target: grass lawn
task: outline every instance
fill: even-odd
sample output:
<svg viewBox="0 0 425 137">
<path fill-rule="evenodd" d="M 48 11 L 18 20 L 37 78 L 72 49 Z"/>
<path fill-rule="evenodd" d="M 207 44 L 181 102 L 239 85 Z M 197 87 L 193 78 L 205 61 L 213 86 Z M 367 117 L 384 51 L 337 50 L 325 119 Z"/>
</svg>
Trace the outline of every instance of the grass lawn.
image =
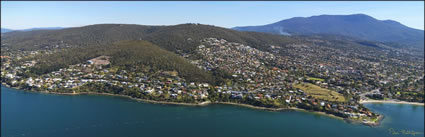
<svg viewBox="0 0 425 137">
<path fill-rule="evenodd" d="M 324 80 L 324 79 L 312 77 L 309 77 L 306 79 L 315 81 L 319 81 L 323 82 Z"/>
<path fill-rule="evenodd" d="M 310 83 L 303 83 L 301 84 L 294 84 L 293 87 L 298 88 L 302 90 L 307 93 L 307 94 L 319 99 L 321 99 L 331 101 L 345 102 L 346 101 L 342 94 L 341 94 L 337 92 L 333 91 L 323 88 L 320 87 Z"/>
</svg>

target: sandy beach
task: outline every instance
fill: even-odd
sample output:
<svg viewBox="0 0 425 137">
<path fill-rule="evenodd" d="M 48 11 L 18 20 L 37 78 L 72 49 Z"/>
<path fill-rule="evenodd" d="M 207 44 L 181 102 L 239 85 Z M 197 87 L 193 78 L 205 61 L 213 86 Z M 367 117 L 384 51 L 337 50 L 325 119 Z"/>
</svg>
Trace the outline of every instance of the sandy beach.
<svg viewBox="0 0 425 137">
<path fill-rule="evenodd" d="M 424 103 L 414 102 L 401 101 L 393 100 L 374 100 L 368 99 L 370 100 L 361 100 L 359 103 L 363 104 L 368 103 L 386 103 L 401 104 L 405 104 L 416 105 L 420 105 L 424 106 Z"/>
</svg>

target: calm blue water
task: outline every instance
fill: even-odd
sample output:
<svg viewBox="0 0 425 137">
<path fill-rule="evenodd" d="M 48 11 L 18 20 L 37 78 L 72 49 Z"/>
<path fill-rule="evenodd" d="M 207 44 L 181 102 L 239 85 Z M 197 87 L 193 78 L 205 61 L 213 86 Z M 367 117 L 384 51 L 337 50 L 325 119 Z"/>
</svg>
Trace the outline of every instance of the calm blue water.
<svg viewBox="0 0 425 137">
<path fill-rule="evenodd" d="M 327 137 L 331 136 L 348 137 L 413 136 L 404 134 L 395 135 L 389 134 L 388 129 L 392 128 L 396 130 L 411 130 L 424 133 L 424 107 L 420 106 L 396 104 L 367 104 L 368 108 L 386 116 L 381 126 L 377 127 L 370 127 L 357 124 L 350 124 L 343 121 L 325 116 L 303 112 L 272 112 L 229 105 L 211 105 L 204 107 L 198 107 L 154 104 L 139 102 L 119 97 L 90 95 L 68 96 L 17 91 L 13 89 L 1 87 L 1 137 L 28 136 L 102 136 L 216 136 L 291 136 L 304 136 Z M 425 136 L 421 134 L 415 136 Z"/>
</svg>

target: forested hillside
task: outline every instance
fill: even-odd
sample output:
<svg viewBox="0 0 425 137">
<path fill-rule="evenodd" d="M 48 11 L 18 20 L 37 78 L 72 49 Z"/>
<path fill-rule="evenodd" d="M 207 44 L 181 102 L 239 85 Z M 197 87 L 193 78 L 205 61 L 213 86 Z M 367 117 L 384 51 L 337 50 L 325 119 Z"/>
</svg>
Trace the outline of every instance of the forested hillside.
<svg viewBox="0 0 425 137">
<path fill-rule="evenodd" d="M 99 45 L 109 44 L 114 42 L 126 40 L 145 40 L 150 42 L 170 51 L 176 52 L 177 51 L 189 52 L 199 45 L 199 41 L 204 38 L 212 37 L 219 38 L 225 38 L 227 40 L 250 45 L 257 48 L 261 49 L 268 44 L 273 44 L 278 45 L 288 43 L 293 43 L 299 41 L 299 39 L 295 37 L 287 37 L 276 35 L 252 32 L 241 32 L 213 26 L 196 24 L 186 24 L 171 26 L 150 26 L 123 24 L 100 24 L 81 27 L 58 30 L 48 30 L 24 32 L 12 32 L 2 36 L 2 46 L 14 49 L 20 49 L 25 50 L 50 48 L 54 47 L 56 48 L 76 46 Z"/>
<path fill-rule="evenodd" d="M 100 45 L 80 47 L 63 50 L 49 55 L 45 54 L 40 56 L 35 57 L 39 62 L 32 68 L 32 72 L 36 74 L 44 74 L 64 68 L 65 68 L 69 65 L 80 63 L 86 63 L 90 59 L 100 56 L 110 56 L 111 66 L 118 67 L 124 70 L 135 70 L 135 71 L 143 69 L 170 71 L 177 71 L 179 75 L 187 80 L 192 81 L 207 82 L 212 83 L 216 82 L 214 77 L 211 74 L 201 70 L 184 58 L 173 53 L 160 48 L 152 43 L 144 41 L 125 41 L 107 45 Z"/>
</svg>

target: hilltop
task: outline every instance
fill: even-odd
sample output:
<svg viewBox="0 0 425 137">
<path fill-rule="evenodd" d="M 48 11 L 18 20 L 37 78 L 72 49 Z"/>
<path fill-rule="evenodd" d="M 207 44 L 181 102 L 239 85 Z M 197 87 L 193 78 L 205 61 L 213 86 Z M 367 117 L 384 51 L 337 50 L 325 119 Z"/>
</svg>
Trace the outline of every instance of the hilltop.
<svg viewBox="0 0 425 137">
<path fill-rule="evenodd" d="M 26 32 L 11 32 L 2 36 L 2 47 L 8 47 L 12 49 L 20 49 L 25 50 L 49 48 L 57 48 L 73 46 L 102 45 L 125 40 L 143 40 L 148 41 L 170 51 L 177 52 L 189 52 L 199 45 L 199 41 L 204 38 L 211 37 L 223 38 L 240 43 L 249 44 L 260 49 L 267 44 L 279 44 L 292 43 L 297 41 L 297 38 L 291 37 L 285 37 L 277 35 L 257 33 L 253 32 L 241 32 L 223 28 L 208 25 L 194 24 L 185 24 L 170 26 L 150 26 L 126 24 L 98 24 L 81 27 L 61 29 L 62 30 L 38 30 Z"/>
<path fill-rule="evenodd" d="M 286 36 L 274 34 L 269 34 L 257 32 L 243 32 L 214 26 L 198 24 L 190 24 L 185 24 L 166 26 L 150 26 L 130 24 L 100 24 L 71 28 L 66 28 L 58 30 L 45 30 L 21 31 L 16 31 L 3 34 L 1 40 L 2 48 L 14 50 L 27 50 L 25 51 L 44 49 L 48 50 L 75 47 L 82 47 L 92 45 L 104 45 L 111 44 L 115 42 L 131 40 L 142 40 L 150 42 L 166 50 L 182 55 L 189 54 L 193 52 L 200 43 L 200 40 L 211 37 L 217 38 L 252 46 L 260 50 L 267 51 L 270 45 L 281 46 L 291 44 L 307 44 L 318 43 L 316 41 L 339 43 L 352 46 L 349 48 L 360 48 L 363 46 L 372 46 L 378 49 L 387 49 L 404 47 L 403 45 L 392 43 L 385 43 L 373 41 L 368 41 L 356 38 L 338 35 L 319 34 L 299 36 Z M 422 56 L 422 54 L 413 53 Z"/>
</svg>

